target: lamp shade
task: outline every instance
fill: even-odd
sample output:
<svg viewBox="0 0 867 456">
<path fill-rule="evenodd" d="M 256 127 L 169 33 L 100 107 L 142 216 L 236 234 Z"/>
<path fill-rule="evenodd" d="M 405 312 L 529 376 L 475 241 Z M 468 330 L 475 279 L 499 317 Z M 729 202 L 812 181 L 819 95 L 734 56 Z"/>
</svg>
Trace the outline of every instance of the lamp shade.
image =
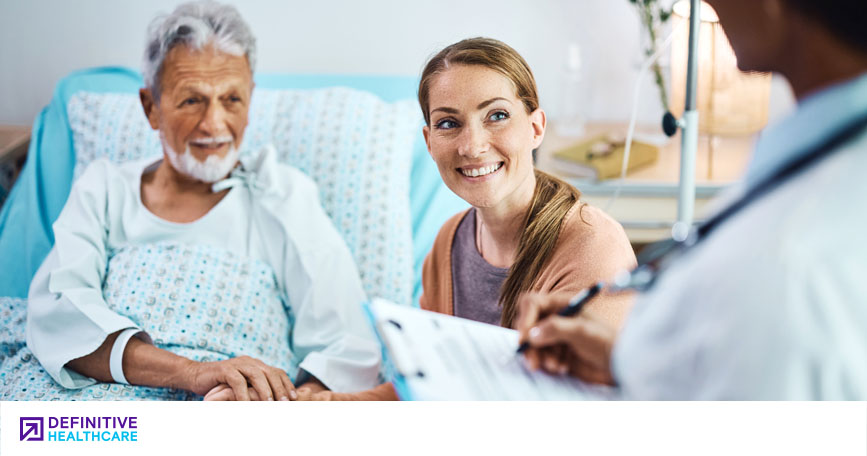
<svg viewBox="0 0 867 456">
<path fill-rule="evenodd" d="M 699 36 L 699 64 L 697 94 L 697 105 L 699 112 L 699 128 L 702 133 L 717 135 L 741 135 L 754 133 L 767 125 L 771 77 L 770 73 L 742 72 L 737 68 L 736 57 L 712 7 L 701 1 L 701 22 Z M 673 6 L 674 27 L 683 27 L 676 34 L 672 43 L 671 70 L 671 93 L 670 104 L 673 115 L 680 117 L 684 108 L 687 71 L 689 25 L 690 1 L 681 0 Z"/>
</svg>

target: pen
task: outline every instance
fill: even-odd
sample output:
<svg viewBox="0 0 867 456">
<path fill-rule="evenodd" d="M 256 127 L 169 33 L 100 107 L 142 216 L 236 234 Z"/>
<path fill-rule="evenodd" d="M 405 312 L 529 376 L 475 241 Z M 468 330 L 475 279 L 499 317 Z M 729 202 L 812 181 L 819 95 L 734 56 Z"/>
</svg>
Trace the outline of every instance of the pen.
<svg viewBox="0 0 867 456">
<path fill-rule="evenodd" d="M 557 315 L 564 317 L 576 316 L 588 302 L 602 290 L 604 286 L 604 282 L 598 282 L 591 287 L 581 291 L 570 299 L 568 305 L 559 311 Z M 521 353 L 527 350 L 530 346 L 529 342 L 524 342 L 517 348 L 517 353 Z"/>
</svg>

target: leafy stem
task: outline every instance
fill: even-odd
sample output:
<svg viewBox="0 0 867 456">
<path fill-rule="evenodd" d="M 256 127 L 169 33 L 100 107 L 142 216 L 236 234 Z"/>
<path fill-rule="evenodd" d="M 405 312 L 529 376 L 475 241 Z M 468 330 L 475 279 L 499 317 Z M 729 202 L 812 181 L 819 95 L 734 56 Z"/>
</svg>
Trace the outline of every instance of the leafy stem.
<svg viewBox="0 0 867 456">
<path fill-rule="evenodd" d="M 629 0 L 637 9 L 643 27 L 649 39 L 644 50 L 645 56 L 649 57 L 657 52 L 658 33 L 671 16 L 671 11 L 660 5 L 658 0 Z M 661 66 L 657 60 L 652 64 L 651 68 L 654 74 L 655 82 L 658 88 L 661 102 L 665 110 L 669 110 L 669 103 L 664 75 Z"/>
</svg>

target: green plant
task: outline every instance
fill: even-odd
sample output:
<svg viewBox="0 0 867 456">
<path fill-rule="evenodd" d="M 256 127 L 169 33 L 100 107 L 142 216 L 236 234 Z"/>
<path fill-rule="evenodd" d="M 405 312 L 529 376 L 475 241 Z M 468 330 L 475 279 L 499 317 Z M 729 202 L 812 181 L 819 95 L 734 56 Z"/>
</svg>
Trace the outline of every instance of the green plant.
<svg viewBox="0 0 867 456">
<path fill-rule="evenodd" d="M 648 39 L 644 51 L 645 56 L 649 57 L 657 52 L 658 40 L 659 34 L 664 26 L 670 18 L 672 13 L 670 7 L 661 4 L 661 0 L 629 0 L 636 8 L 643 27 Z M 652 64 L 651 68 L 654 74 L 656 84 L 658 88 L 662 104 L 665 110 L 669 110 L 669 103 L 665 81 L 662 70 L 658 60 Z"/>
</svg>

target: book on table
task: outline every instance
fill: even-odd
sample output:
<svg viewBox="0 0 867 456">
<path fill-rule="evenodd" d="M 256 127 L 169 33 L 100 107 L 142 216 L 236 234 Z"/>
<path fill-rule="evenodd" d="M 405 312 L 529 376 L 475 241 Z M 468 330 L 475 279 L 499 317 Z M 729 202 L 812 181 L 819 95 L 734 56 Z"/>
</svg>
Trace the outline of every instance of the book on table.
<svg viewBox="0 0 867 456">
<path fill-rule="evenodd" d="M 575 177 L 602 180 L 620 177 L 625 153 L 625 141 L 617 135 L 607 134 L 601 134 L 559 150 L 553 153 L 553 164 L 558 170 Z M 659 147 L 643 141 L 633 140 L 627 169 L 627 173 L 655 163 L 659 155 Z"/>
</svg>

